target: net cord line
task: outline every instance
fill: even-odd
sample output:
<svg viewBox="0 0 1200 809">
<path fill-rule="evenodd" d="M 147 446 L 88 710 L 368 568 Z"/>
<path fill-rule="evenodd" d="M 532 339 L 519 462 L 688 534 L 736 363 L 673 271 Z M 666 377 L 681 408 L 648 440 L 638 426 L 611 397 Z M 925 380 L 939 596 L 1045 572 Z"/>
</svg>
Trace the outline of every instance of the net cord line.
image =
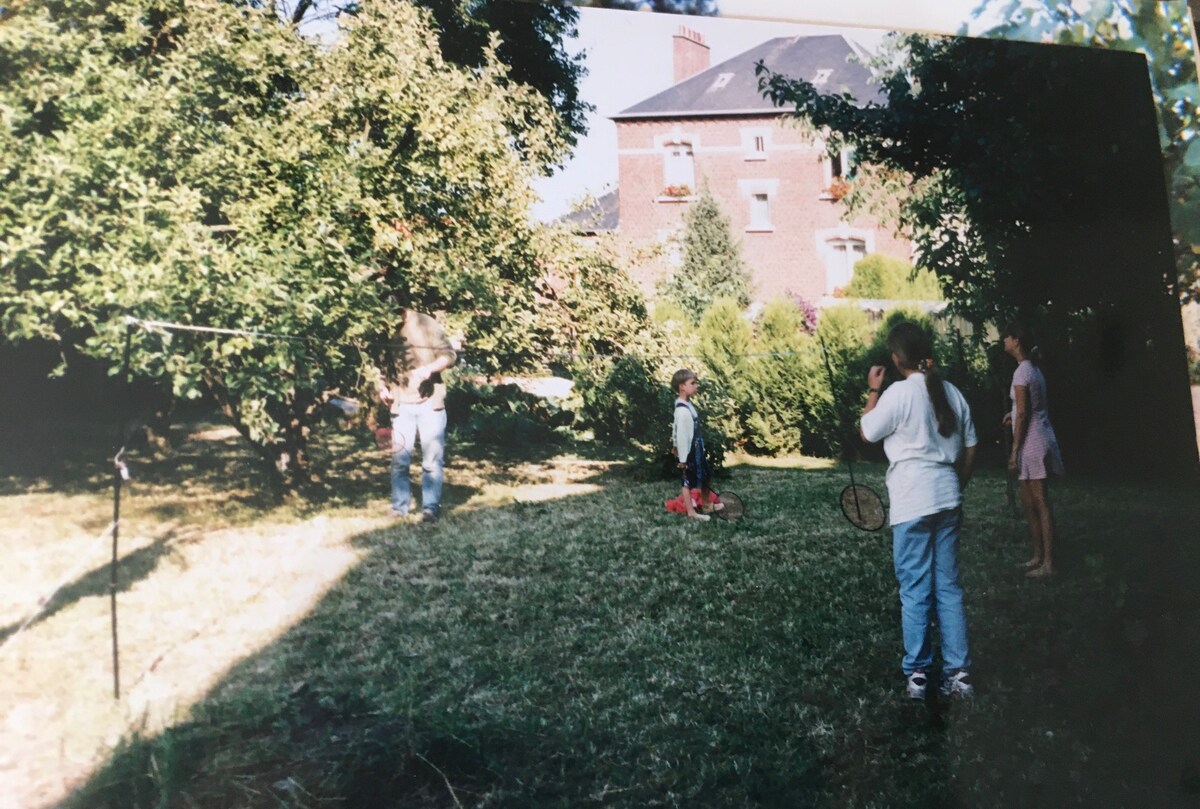
<svg viewBox="0 0 1200 809">
<path fill-rule="evenodd" d="M 116 522 L 112 522 L 98 535 L 86 547 L 86 552 L 81 557 L 81 561 L 46 595 L 38 600 L 36 609 L 32 612 L 14 633 L 0 643 L 0 651 L 13 642 L 44 612 L 54 598 L 68 583 L 77 578 L 82 571 L 90 562 L 88 553 L 111 535 L 116 526 Z"/>
<path fill-rule="evenodd" d="M 844 442 L 843 449 L 845 455 L 851 483 L 851 490 L 853 494 L 856 514 L 861 522 L 863 519 L 861 506 L 858 496 L 858 487 L 854 476 L 853 465 L 848 447 Z M 829 379 L 831 396 L 834 397 L 835 407 L 839 401 L 828 350 L 823 340 L 821 340 L 821 348 L 827 373 Z"/>
<path fill-rule="evenodd" d="M 124 319 L 126 324 L 140 326 L 148 331 L 177 331 L 260 338 L 300 343 L 309 342 L 312 338 L 251 329 L 237 329 L 145 319 L 128 316 Z M 611 353 L 565 352 L 560 351 L 547 353 L 545 356 L 555 358 L 567 357 L 581 359 L 619 358 L 627 356 L 670 359 L 702 359 L 702 354 L 644 354 L 636 352 L 628 352 L 623 354 Z M 727 356 L 745 358 L 767 358 L 800 356 L 803 352 L 790 351 L 786 352 L 756 352 L 733 354 Z M 360 347 L 387 347 L 389 343 L 368 342 L 355 344 Z M 412 345 L 408 348 L 414 348 L 436 350 L 437 346 Z M 458 352 L 460 356 L 471 356 L 469 352 Z"/>
</svg>

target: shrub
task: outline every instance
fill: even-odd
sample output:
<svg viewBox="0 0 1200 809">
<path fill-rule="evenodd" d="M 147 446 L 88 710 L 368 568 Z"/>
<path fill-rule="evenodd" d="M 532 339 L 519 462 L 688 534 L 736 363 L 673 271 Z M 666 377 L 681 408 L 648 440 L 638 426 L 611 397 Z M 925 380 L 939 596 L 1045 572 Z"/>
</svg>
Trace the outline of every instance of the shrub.
<svg viewBox="0 0 1200 809">
<path fill-rule="evenodd" d="M 848 297 L 893 300 L 916 300 L 935 301 L 944 299 L 936 275 L 928 269 L 916 268 L 904 261 L 876 253 L 859 260 L 855 264 L 852 280 L 843 293 Z"/>
<path fill-rule="evenodd" d="M 861 402 L 866 389 L 865 374 L 870 365 L 865 360 L 865 350 L 874 334 L 866 313 L 854 306 L 842 305 L 823 310 L 813 347 L 814 357 L 808 372 L 800 382 L 798 393 L 802 415 L 802 440 L 806 453 L 827 457 L 837 456 L 856 431 L 858 411 L 854 406 Z M 834 379 L 832 391 L 826 366 L 827 360 Z"/>
<path fill-rule="evenodd" d="M 801 311 L 803 315 L 804 329 L 807 333 L 811 334 L 815 333 L 819 317 L 819 311 L 816 305 L 800 294 L 788 291 L 787 296 Z"/>
<path fill-rule="evenodd" d="M 691 318 L 677 301 L 667 298 L 660 298 L 654 304 L 652 316 L 653 321 L 661 326 L 676 323 L 682 323 L 691 324 Z"/>
<path fill-rule="evenodd" d="M 723 212 L 711 192 L 705 186 L 698 201 L 692 205 L 685 218 L 683 265 L 674 271 L 663 287 L 664 296 L 677 302 L 693 324 L 698 323 L 706 309 L 718 298 L 730 297 L 743 307 L 750 303 L 750 274 L 740 254 L 740 245 L 732 235 L 729 218 Z"/>
<path fill-rule="evenodd" d="M 802 447 L 802 425 L 804 414 L 799 393 L 807 376 L 820 369 L 812 338 L 806 330 L 806 314 L 792 299 L 780 298 L 767 303 L 762 312 L 754 345 L 755 356 L 748 362 L 747 448 L 752 451 L 775 455 L 799 451 Z"/>
<path fill-rule="evenodd" d="M 637 444 L 653 446 L 661 443 L 663 429 L 661 413 L 670 407 L 671 397 L 667 388 L 643 358 L 628 353 L 613 360 L 586 361 L 579 364 L 575 371 L 575 390 L 580 403 L 576 426 L 591 429 L 597 441 L 614 446 Z"/>
<path fill-rule="evenodd" d="M 555 430 L 570 425 L 574 415 L 555 401 L 524 392 L 514 384 L 495 385 L 474 381 L 455 373 L 448 378 L 447 397 L 447 413 L 449 424 L 459 439 L 481 444 L 508 447 L 523 447 L 563 441 L 563 436 Z"/>
<path fill-rule="evenodd" d="M 702 392 L 705 409 L 706 424 L 711 424 L 735 443 L 740 443 L 744 436 L 746 407 L 749 400 L 749 359 L 747 355 L 751 353 L 753 333 L 750 324 L 743 318 L 741 308 L 734 299 L 725 298 L 716 300 L 705 314 L 698 329 L 700 359 L 705 371 Z"/>
</svg>

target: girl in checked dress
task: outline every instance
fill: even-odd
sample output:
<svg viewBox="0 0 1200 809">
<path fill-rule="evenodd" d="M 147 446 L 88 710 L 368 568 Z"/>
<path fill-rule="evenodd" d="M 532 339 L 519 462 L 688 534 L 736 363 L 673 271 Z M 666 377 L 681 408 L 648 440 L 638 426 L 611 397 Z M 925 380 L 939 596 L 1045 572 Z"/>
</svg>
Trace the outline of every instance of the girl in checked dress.
<svg viewBox="0 0 1200 809">
<path fill-rule="evenodd" d="M 1037 347 L 1029 328 L 1020 321 L 1014 321 L 1001 333 L 1004 350 L 1018 362 L 1010 391 L 1014 409 L 1004 417 L 1003 424 L 1013 430 L 1012 450 L 1008 463 L 1010 473 L 1018 475 L 1020 496 L 1025 509 L 1031 534 L 1032 556 L 1020 566 L 1027 568 L 1026 577 L 1043 578 L 1053 574 L 1053 518 L 1047 494 L 1047 479 L 1050 474 L 1062 475 L 1065 471 L 1057 440 L 1048 415 L 1045 378 L 1037 364 Z"/>
</svg>

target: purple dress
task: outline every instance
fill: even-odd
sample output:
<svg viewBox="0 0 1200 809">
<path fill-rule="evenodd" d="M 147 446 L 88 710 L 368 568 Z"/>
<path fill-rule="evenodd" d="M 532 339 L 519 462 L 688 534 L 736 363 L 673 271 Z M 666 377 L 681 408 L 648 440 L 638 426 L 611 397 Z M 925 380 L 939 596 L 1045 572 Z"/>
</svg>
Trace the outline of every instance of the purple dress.
<svg viewBox="0 0 1200 809">
<path fill-rule="evenodd" d="M 1018 479 L 1023 480 L 1045 480 L 1050 474 L 1063 475 L 1065 470 L 1056 437 L 1048 416 L 1047 405 L 1046 384 L 1042 372 L 1030 360 L 1023 360 L 1015 371 L 1009 396 L 1013 401 L 1012 418 L 1015 438 L 1017 420 L 1015 387 L 1020 386 L 1026 387 L 1029 394 L 1029 424 L 1018 462 Z"/>
</svg>

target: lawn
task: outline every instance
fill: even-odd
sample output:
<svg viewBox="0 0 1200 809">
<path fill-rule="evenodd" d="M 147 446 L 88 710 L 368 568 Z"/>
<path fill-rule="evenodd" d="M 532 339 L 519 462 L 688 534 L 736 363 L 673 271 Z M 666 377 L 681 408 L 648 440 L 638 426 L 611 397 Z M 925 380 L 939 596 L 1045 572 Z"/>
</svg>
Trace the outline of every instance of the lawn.
<svg viewBox="0 0 1200 809">
<path fill-rule="evenodd" d="M 359 437 L 341 435 L 326 448 L 335 465 L 322 501 L 275 504 L 261 494 L 234 438 L 196 424 L 180 429 L 175 453 L 156 462 L 138 458 L 126 497 L 121 590 L 123 700 L 111 700 L 106 545 L 96 541 L 111 515 L 102 463 L 7 463 L 0 493 L 0 547 L 10 564 L 0 620 L 0 674 L 4 680 L 0 791 L 36 807 L 274 807 L 1191 806 L 1200 803 L 1200 691 L 1200 599 L 1195 594 L 1197 488 L 1068 478 L 1053 491 L 1061 536 L 1060 574 L 1051 581 L 1025 581 L 1013 564 L 1027 556 L 1023 524 L 1009 512 L 1002 474 L 985 469 L 968 490 L 962 559 L 978 694 L 970 702 L 914 704 L 901 698 L 899 611 L 887 533 L 860 533 L 841 518 L 836 495 L 848 481 L 844 469 L 821 461 L 736 465 L 724 486 L 742 495 L 750 509 L 741 524 L 687 522 L 661 508 L 672 484 L 641 480 L 618 462 L 576 446 L 536 447 L 509 454 L 452 446 L 447 514 L 435 527 L 386 519 L 384 459 Z M 37 600 L 64 577 L 70 578 L 29 628 L 15 633 Z M 882 466 L 862 465 L 858 476 L 882 491 Z M 60 459 L 89 442 L 67 438 Z"/>
</svg>

